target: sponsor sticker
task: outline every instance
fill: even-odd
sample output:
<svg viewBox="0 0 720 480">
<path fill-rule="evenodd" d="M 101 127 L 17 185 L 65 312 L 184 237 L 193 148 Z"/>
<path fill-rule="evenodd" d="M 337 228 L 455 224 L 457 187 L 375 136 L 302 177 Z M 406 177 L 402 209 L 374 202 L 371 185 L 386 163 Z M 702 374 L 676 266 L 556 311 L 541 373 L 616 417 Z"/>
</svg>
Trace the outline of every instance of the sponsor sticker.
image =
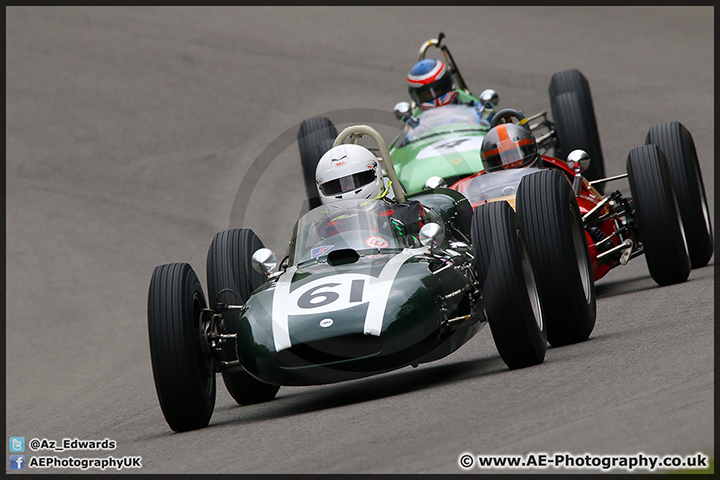
<svg viewBox="0 0 720 480">
<path fill-rule="evenodd" d="M 334 244 L 329 246 L 323 246 L 317 247 L 311 250 L 311 256 L 312 258 L 316 258 L 322 255 L 333 248 Z"/>
</svg>

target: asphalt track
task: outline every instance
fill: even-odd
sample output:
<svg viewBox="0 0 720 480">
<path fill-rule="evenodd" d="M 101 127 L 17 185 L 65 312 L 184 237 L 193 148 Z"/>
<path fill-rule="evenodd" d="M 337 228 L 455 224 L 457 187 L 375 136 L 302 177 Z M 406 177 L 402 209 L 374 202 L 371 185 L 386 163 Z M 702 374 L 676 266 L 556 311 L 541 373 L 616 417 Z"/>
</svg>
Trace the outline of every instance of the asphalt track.
<svg viewBox="0 0 720 480">
<path fill-rule="evenodd" d="M 252 227 L 271 248 L 283 252 L 304 198 L 296 144 L 287 142 L 253 187 L 248 205 L 235 205 L 244 176 L 267 146 L 311 116 L 352 109 L 372 109 L 374 119 L 386 118 L 395 103 L 407 98 L 404 78 L 422 42 L 442 31 L 472 91 L 495 88 L 502 105 L 532 113 L 549 108 L 547 85 L 553 72 L 578 67 L 590 81 L 609 176 L 624 173 L 628 150 L 643 143 L 647 130 L 656 123 L 680 120 L 694 135 L 711 208 L 714 212 L 713 7 L 670 7 L 266 8 L 87 8 L 9 7 L 6 11 L 7 256 L 6 357 L 6 437 L 112 439 L 119 443 L 115 451 L 58 453 L 60 457 L 142 456 L 142 473 L 459 473 L 459 454 L 591 453 L 596 454 L 712 454 L 714 448 L 713 265 L 692 271 L 688 283 L 660 288 L 651 280 L 642 257 L 598 282 L 598 319 L 589 342 L 548 350 L 544 365 L 509 372 L 498 356 L 488 328 L 454 354 L 440 361 L 362 380 L 326 386 L 282 388 L 274 402 L 238 407 L 220 383 L 215 412 L 207 429 L 174 435 L 164 421 L 154 389 L 147 338 L 146 297 L 152 268 L 160 263 L 191 262 L 205 285 L 205 256 L 214 233 L 232 227 Z M 391 140 L 394 128 L 382 127 L 386 140 Z M 614 186 L 628 193 L 626 181 Z"/>
</svg>

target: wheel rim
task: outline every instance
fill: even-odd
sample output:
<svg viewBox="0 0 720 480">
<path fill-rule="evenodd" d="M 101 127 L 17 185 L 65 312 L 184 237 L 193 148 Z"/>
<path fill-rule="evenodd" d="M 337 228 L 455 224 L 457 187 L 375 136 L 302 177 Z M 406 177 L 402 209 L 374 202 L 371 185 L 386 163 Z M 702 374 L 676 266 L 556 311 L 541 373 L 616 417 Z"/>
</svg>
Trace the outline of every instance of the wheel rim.
<svg viewBox="0 0 720 480">
<path fill-rule="evenodd" d="M 533 272 L 527 247 L 524 239 L 519 230 L 518 229 L 517 234 L 521 257 L 521 265 L 523 272 L 526 287 L 528 292 L 528 296 L 535 320 L 540 331 L 543 331 L 543 324 L 544 322 L 538 289 Z"/>
<path fill-rule="evenodd" d="M 572 232 L 575 254 L 581 280 L 581 282 L 587 304 L 591 304 L 591 283 L 592 281 L 588 264 L 588 259 L 586 255 L 584 232 L 584 228 L 579 224 L 577 216 L 571 205 L 570 212 L 570 216 L 572 224 Z"/>
<path fill-rule="evenodd" d="M 206 396 L 210 396 L 212 392 L 214 372 L 214 366 L 212 357 L 208 355 L 204 355 L 200 344 L 198 344 L 197 355 L 199 371 L 204 392 Z M 204 342 L 203 338 L 202 325 L 200 325 L 201 311 L 203 308 L 203 303 L 198 293 L 193 294 L 193 316 L 197 319 L 198 323 L 197 337 L 199 342 Z"/>
<path fill-rule="evenodd" d="M 701 207 L 704 220 L 705 224 L 705 231 L 709 233 L 711 232 L 711 228 L 709 214 L 709 209 L 707 203 L 706 196 L 704 188 L 700 174 L 699 168 L 695 168 L 695 175 L 699 193 L 700 195 Z"/>
<path fill-rule="evenodd" d="M 680 229 L 681 236 L 684 247 L 685 254 L 689 256 L 689 250 L 686 237 L 685 231 L 684 224 L 680 211 L 679 206 L 676 195 L 674 189 L 672 191 L 672 199 L 678 221 Z"/>
</svg>

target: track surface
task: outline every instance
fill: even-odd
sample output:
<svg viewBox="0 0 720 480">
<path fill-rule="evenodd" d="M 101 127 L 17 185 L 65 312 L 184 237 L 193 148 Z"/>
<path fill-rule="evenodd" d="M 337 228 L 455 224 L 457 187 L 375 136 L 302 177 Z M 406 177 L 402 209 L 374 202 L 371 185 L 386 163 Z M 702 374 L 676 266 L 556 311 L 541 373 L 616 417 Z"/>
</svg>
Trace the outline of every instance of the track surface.
<svg viewBox="0 0 720 480">
<path fill-rule="evenodd" d="M 472 91 L 495 88 L 502 105 L 533 113 L 550 107 L 546 89 L 553 72 L 578 67 L 590 81 L 609 175 L 624 173 L 627 151 L 642 144 L 648 128 L 657 123 L 679 119 L 694 134 L 710 204 L 714 202 L 713 8 L 184 8 L 7 8 L 7 428 L 6 437 L 112 439 L 119 443 L 114 452 L 73 452 L 76 457 L 143 455 L 144 473 L 359 472 L 459 472 L 459 454 L 521 454 L 527 452 L 617 454 L 689 454 L 713 451 L 713 266 L 693 271 L 686 284 L 658 288 L 650 278 L 643 258 L 611 273 L 598 284 L 598 322 L 589 342 L 548 351 L 544 365 L 510 372 L 501 361 L 487 329 L 447 359 L 359 381 L 308 388 L 282 388 L 274 402 L 239 408 L 220 383 L 216 409 L 208 429 L 174 435 L 166 425 L 155 395 L 147 341 L 146 296 L 152 268 L 161 263 L 188 261 L 205 284 L 205 254 L 215 232 L 231 227 L 249 226 L 281 254 L 304 196 L 296 145 L 289 145 L 265 171 L 252 193 L 243 225 L 232 224 L 234 202 L 246 170 L 270 143 L 308 117 L 342 109 L 367 108 L 388 111 L 407 96 L 404 78 L 422 42 L 442 31 Z M 626 181 L 615 186 L 628 193 Z M 391 140 L 392 128 L 381 131 Z"/>
</svg>

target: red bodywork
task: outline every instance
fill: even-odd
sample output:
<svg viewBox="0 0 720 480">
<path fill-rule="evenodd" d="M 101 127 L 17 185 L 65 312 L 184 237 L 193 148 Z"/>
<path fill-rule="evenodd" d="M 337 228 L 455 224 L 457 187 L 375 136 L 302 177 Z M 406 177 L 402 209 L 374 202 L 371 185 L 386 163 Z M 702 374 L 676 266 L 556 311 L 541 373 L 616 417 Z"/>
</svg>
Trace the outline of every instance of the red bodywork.
<svg viewBox="0 0 720 480">
<path fill-rule="evenodd" d="M 604 197 L 583 178 L 582 188 L 580 194 L 576 196 L 581 215 L 584 215 L 597 205 Z M 586 230 L 586 240 L 588 244 L 594 278 L 595 282 L 603 277 L 613 266 L 606 263 L 598 266 L 597 258 L 598 254 L 598 250 L 593 239 Z M 561 160 L 543 155 L 542 158 L 546 165 L 560 170 L 564 172 L 568 180 L 572 185 L 574 173 L 567 164 L 567 163 Z M 597 225 L 604 233 L 608 237 L 613 234 L 618 226 L 615 219 L 609 219 L 602 222 Z M 467 185 L 477 176 L 485 174 L 485 170 L 459 181 L 449 187 L 462 193 Z M 470 202 L 473 208 L 489 201 Z M 613 246 L 620 244 L 618 237 L 613 237 Z M 602 213 L 606 213 L 607 207 Z"/>
</svg>

